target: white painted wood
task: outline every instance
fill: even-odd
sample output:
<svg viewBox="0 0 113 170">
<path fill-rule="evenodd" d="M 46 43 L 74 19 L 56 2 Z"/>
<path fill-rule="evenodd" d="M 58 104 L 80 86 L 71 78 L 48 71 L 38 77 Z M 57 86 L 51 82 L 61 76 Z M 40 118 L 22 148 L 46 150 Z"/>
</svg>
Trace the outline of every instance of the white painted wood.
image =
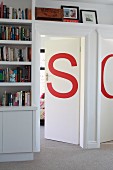
<svg viewBox="0 0 113 170">
<path fill-rule="evenodd" d="M 80 82 L 79 81 L 80 77 L 79 73 L 80 63 L 80 38 L 70 37 L 49 37 L 45 42 L 45 47 L 46 51 L 45 55 L 46 63 L 46 73 L 48 73 L 48 81 L 46 81 L 46 83 L 51 82 L 54 89 L 59 92 L 63 93 L 67 93 L 68 92 L 72 89 L 72 85 L 71 82 L 61 78 L 57 77 L 50 72 L 48 68 L 48 63 L 51 57 L 55 54 L 57 54 L 61 52 L 70 54 L 76 59 L 77 65 L 78 66 L 72 67 L 70 62 L 66 59 L 59 59 L 54 62 L 54 65 L 55 69 L 59 70 L 66 73 L 70 74 L 76 78 L 78 83 L 78 88 L 77 92 L 74 96 L 65 99 L 56 97 L 51 94 L 48 89 L 46 84 L 45 101 L 45 138 L 74 144 L 79 144 L 79 114 L 80 116 L 79 109 L 79 86 Z"/>
<path fill-rule="evenodd" d="M 35 44 L 34 42 L 33 51 L 33 56 L 36 56 L 33 59 L 33 66 L 32 70 L 33 69 L 32 73 L 33 73 L 32 77 L 33 79 L 33 83 L 32 90 L 33 94 L 32 94 L 33 96 L 32 101 L 34 105 L 38 107 L 37 111 L 36 112 L 36 148 L 35 152 L 39 152 L 40 150 L 40 91 L 39 93 L 40 85 L 40 68 L 39 70 L 40 66 L 40 56 L 39 58 L 40 54 L 41 45 L 40 40 L 41 40 L 40 38 L 40 34 L 38 33 L 36 27 L 35 30 L 33 37 L 34 39 Z"/>
<path fill-rule="evenodd" d="M 19 82 L 15 83 L 16 82 L 12 83 L 7 82 L 3 83 L 0 83 L 1 88 L 3 86 L 31 86 L 32 83 L 28 83 L 28 82 L 25 83 L 21 82 L 23 83 Z"/>
<path fill-rule="evenodd" d="M 99 4 L 104 4 L 113 5 L 113 1 L 111 0 L 105 1 L 107 0 L 79 0 L 79 1 L 79 2 L 90 3 L 96 4 L 94 3 Z M 71 2 L 73 2 L 77 3 L 78 2 L 78 0 L 72 0 Z M 54 0 L 52 1 L 56 1 L 58 0 Z M 63 1 L 67 1 L 69 0 L 65 0 Z M 60 0 L 60 1 L 61 1 L 62 0 Z"/>
<path fill-rule="evenodd" d="M 101 37 L 99 33 L 99 30 L 97 30 L 98 36 L 98 56 L 97 69 L 98 75 L 97 90 L 98 90 L 97 97 L 97 140 L 98 148 L 100 148 L 100 121 L 101 107 Z"/>
<path fill-rule="evenodd" d="M 23 62 L 13 61 L 9 62 L 11 61 L 0 61 L 0 64 L 3 65 L 31 65 L 31 62 Z"/>
<path fill-rule="evenodd" d="M 1 151 L 1 143 L 2 139 L 1 135 L 1 131 L 3 131 L 3 145 L 2 147 L 7 154 L 0 155 L 0 160 L 1 162 L 6 161 L 12 161 L 33 160 L 33 154 L 32 152 L 36 152 L 40 150 L 40 135 L 36 135 L 36 133 L 38 134 L 36 130 L 36 127 L 40 132 L 39 125 L 39 120 L 40 122 L 39 116 L 40 115 L 36 116 L 37 104 L 37 94 L 35 94 L 34 85 L 35 84 L 34 73 L 36 71 L 32 66 L 35 65 L 34 54 L 34 47 L 35 43 L 32 41 L 26 41 L 6 40 L 0 40 L 0 44 L 3 45 L 7 45 L 12 47 L 27 46 L 31 46 L 32 48 L 32 61 L 30 62 L 10 62 L 0 61 L 0 65 L 10 67 L 20 65 L 31 65 L 31 78 L 31 82 L 24 83 L 18 82 L 20 83 L 11 83 L 3 82 L 5 83 L 0 83 L 0 88 L 1 90 L 0 97 L 2 97 L 2 95 L 5 90 L 8 92 L 14 92 L 23 89 L 32 91 L 31 96 L 31 98 L 32 106 L 26 107 L 27 106 L 18 107 L 20 106 L 14 107 L 0 107 L 0 153 Z M 31 27 L 32 29 L 32 40 L 34 40 L 35 34 L 34 30 L 35 10 L 35 0 L 27 0 L 21 1 L 15 0 L 3 0 L 3 3 L 9 7 L 25 9 L 26 8 L 31 8 L 32 10 L 32 20 L 7 19 L 4 19 L 0 18 L 0 23 L 4 25 L 4 24 L 8 25 L 23 26 Z M 3 121 L 1 118 L 2 111 L 4 116 Z M 9 154 L 13 152 L 18 152 L 20 153 L 18 154 Z M 38 86 L 35 87 L 39 93 L 39 88 L 37 89 Z M 3 129 L 1 128 L 2 124 L 2 120 L 3 122 Z M 32 153 L 24 153 L 26 152 L 30 152 Z M 19 152 L 23 152 L 23 154 L 22 154 Z M 38 140 L 36 139 L 37 137 L 38 136 Z M 34 97 L 35 95 L 35 99 L 34 101 Z"/>
<path fill-rule="evenodd" d="M 29 106 L 1 106 L 0 109 L 0 111 L 4 111 L 2 112 L 7 111 L 7 112 L 10 111 L 36 111 L 37 109 L 37 107 Z"/>
<path fill-rule="evenodd" d="M 2 148 L 3 144 L 2 146 L 2 141 L 3 137 L 2 139 L 3 135 L 2 132 L 3 128 L 1 127 L 3 126 L 2 122 L 3 124 L 2 119 L 2 112 L 0 112 L 0 153 L 2 153 Z"/>
<path fill-rule="evenodd" d="M 11 40 L 0 40 L 0 44 L 10 44 L 17 45 L 15 44 L 20 45 L 31 45 L 32 43 L 32 41 L 25 41 Z"/>
<path fill-rule="evenodd" d="M 85 87 L 84 85 L 85 91 L 85 98 L 84 102 L 85 107 L 83 115 L 84 115 L 85 119 L 86 120 L 80 120 L 80 123 L 83 124 L 84 130 L 80 131 L 80 132 L 83 137 L 82 137 L 84 145 L 84 146 L 82 147 L 87 148 L 88 140 L 89 140 L 87 136 L 88 136 L 87 132 L 88 120 L 88 113 L 90 116 L 90 114 L 87 109 L 88 109 L 88 105 L 87 100 L 86 100 L 89 94 L 87 94 L 87 75 L 87 57 L 89 58 L 92 53 L 90 53 L 88 52 L 90 41 L 89 38 L 91 37 L 87 36 L 87 35 L 95 29 L 93 25 L 93 27 L 88 26 L 79 25 L 71 23 L 66 23 L 58 22 L 40 21 L 36 21 L 35 26 L 37 32 L 36 43 L 34 44 L 38 44 L 36 51 L 37 60 L 37 62 L 40 57 L 39 50 L 40 52 L 41 44 L 41 35 L 51 36 L 66 37 L 85 37 L 86 45 L 87 43 L 86 39 L 88 39 L 89 41 L 88 45 L 85 48 L 85 59 L 84 63 L 86 68 L 85 69 L 85 74 L 84 72 L 85 78 Z M 90 102 L 89 106 L 91 104 Z M 81 76 L 83 76 L 82 74 Z"/>
<path fill-rule="evenodd" d="M 105 142 L 113 140 L 113 132 L 112 134 L 113 128 L 113 122 L 112 124 L 113 116 L 112 109 L 113 103 L 112 99 L 108 98 L 101 93 L 101 104 L 100 121 L 100 142 Z M 111 95 L 113 95 L 113 86 L 112 88 L 113 80 L 111 74 L 113 66 L 113 58 L 110 58 L 106 63 L 104 70 L 104 85 L 107 92 Z M 113 38 L 109 39 L 109 35 L 108 38 L 103 38 L 103 35 L 100 40 L 101 46 L 101 62 L 107 55 L 112 54 L 113 54 L 113 48 L 112 50 L 113 44 Z M 110 32 L 109 33 L 110 35 Z"/>
<path fill-rule="evenodd" d="M 10 19 L 0 18 L 0 23 L 3 24 L 3 23 L 6 24 L 4 23 L 11 24 L 16 24 L 21 25 L 25 24 L 26 25 L 31 25 L 32 24 L 32 20 L 26 20 L 14 19 Z"/>
<path fill-rule="evenodd" d="M 8 153 L 27 152 L 32 152 L 32 121 L 33 123 L 32 116 L 32 111 L 10 111 L 8 112 L 4 112 L 3 115 L 3 153 Z"/>
<path fill-rule="evenodd" d="M 84 130 L 84 111 L 85 105 L 84 107 L 85 101 L 84 103 L 85 98 L 84 93 L 85 95 L 85 87 L 84 89 L 85 79 L 84 81 L 85 75 L 84 76 L 85 72 L 85 67 L 84 63 L 85 59 L 85 39 L 83 36 L 81 39 L 81 51 L 80 66 L 80 74 L 83 76 L 80 76 L 80 90 L 81 88 L 80 93 L 80 121 L 83 123 L 80 123 L 80 133 L 81 131 L 80 136 L 80 145 L 83 149 L 84 145 L 84 138 L 85 140 L 84 135 L 85 137 Z"/>
<path fill-rule="evenodd" d="M 8 162 L 21 161 L 29 161 L 34 159 L 34 154 L 32 153 L 14 153 L 8 154 L 10 153 L 6 154 L 0 154 L 0 162 Z"/>
</svg>

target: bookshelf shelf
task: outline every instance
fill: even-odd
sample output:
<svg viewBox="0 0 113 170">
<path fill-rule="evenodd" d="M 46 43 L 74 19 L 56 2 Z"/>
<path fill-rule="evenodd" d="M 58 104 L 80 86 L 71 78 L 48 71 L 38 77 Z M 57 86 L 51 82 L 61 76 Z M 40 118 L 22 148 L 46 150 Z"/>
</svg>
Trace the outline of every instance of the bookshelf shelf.
<svg viewBox="0 0 113 170">
<path fill-rule="evenodd" d="M 25 41 L 11 40 L 0 40 L 0 44 L 10 44 L 17 45 L 15 44 L 20 45 L 31 45 L 32 43 L 32 41 Z"/>
<path fill-rule="evenodd" d="M 11 62 L 7 61 L 0 61 L 0 65 L 31 65 L 31 62 L 24 62 L 12 61 Z"/>
<path fill-rule="evenodd" d="M 0 18 L 0 24 L 6 24 L 10 25 L 11 24 L 24 25 L 31 25 L 32 24 L 32 20 L 27 20 L 23 19 L 25 20 L 21 19 L 8 19 L 2 18 L 4 19 Z"/>
<path fill-rule="evenodd" d="M 38 109 L 37 108 L 33 106 L 34 107 L 30 106 L 1 106 L 0 109 L 0 111 L 8 111 L 6 110 L 13 111 L 30 111 Z"/>
<path fill-rule="evenodd" d="M 2 87 L 11 86 L 19 86 L 17 87 L 22 86 L 31 86 L 33 84 L 30 82 L 31 83 L 27 82 L 15 82 L 17 83 L 13 82 L 14 83 L 8 82 L 0 82 L 0 87 L 4 86 Z"/>
</svg>

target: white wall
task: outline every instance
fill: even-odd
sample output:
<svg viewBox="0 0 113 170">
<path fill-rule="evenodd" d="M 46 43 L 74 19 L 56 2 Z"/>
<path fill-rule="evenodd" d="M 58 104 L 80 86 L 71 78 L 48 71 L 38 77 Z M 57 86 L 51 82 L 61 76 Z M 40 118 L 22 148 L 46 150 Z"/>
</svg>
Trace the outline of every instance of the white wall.
<svg viewBox="0 0 113 170">
<path fill-rule="evenodd" d="M 77 2 L 63 1 L 59 1 L 43 0 L 36 0 L 36 6 L 38 7 L 55 8 L 59 8 L 62 6 L 60 5 L 75 6 L 79 6 L 80 9 L 95 10 L 97 11 L 97 16 L 99 25 L 100 24 L 113 24 L 113 5 L 106 5 L 100 4 L 84 3 Z"/>
</svg>

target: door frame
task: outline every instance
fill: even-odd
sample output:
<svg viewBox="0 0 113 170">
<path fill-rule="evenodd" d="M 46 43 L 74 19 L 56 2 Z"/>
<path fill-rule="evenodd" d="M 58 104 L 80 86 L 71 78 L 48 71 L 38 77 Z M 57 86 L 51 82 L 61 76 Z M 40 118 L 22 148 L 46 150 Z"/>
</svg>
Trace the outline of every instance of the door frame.
<svg viewBox="0 0 113 170">
<path fill-rule="evenodd" d="M 39 88 L 39 86 L 40 81 L 39 76 L 37 77 L 37 75 L 39 75 L 39 70 L 40 66 L 39 65 L 40 61 L 40 49 L 42 48 L 41 45 L 41 36 L 43 35 L 59 37 L 77 37 L 81 38 L 84 37 L 85 39 L 85 53 L 83 58 L 81 58 L 80 75 L 80 83 L 82 80 L 82 83 L 80 85 L 80 146 L 83 148 L 88 148 L 88 93 L 87 95 L 88 88 L 87 90 L 88 71 L 87 67 L 88 59 L 90 56 L 89 50 L 90 48 L 90 35 L 92 31 L 94 28 L 87 26 L 84 27 L 79 25 L 75 27 L 76 26 L 72 23 L 53 22 L 49 21 L 36 21 L 35 24 L 35 34 L 36 32 L 35 38 L 38 39 L 35 50 L 36 55 L 34 67 L 36 75 L 35 73 L 34 77 L 38 79 L 36 80 L 35 81 L 35 88 L 37 83 Z M 35 91 L 35 95 L 36 93 L 38 97 L 37 105 L 39 106 L 39 99 L 40 99 L 38 87 Z M 39 132 L 38 136 L 39 138 L 40 133 Z M 40 114 L 39 112 L 38 110 L 38 114 Z M 37 67 L 39 66 L 39 68 Z M 82 106 L 82 110 L 81 108 Z"/>
</svg>

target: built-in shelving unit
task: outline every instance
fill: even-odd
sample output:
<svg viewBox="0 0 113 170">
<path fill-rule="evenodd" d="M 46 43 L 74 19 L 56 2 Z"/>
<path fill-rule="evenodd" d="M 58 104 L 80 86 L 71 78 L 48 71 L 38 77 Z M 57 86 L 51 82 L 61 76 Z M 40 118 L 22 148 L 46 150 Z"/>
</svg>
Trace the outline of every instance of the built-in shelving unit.
<svg viewBox="0 0 113 170">
<path fill-rule="evenodd" d="M 35 143 L 36 135 L 36 111 L 37 107 L 33 103 L 33 95 L 34 97 L 33 90 L 33 58 L 33 30 L 34 6 L 35 0 L 26 0 L 22 1 L 14 0 L 16 1 L 10 0 L 1 0 L 0 5 L 2 12 L 0 10 L 0 16 L 5 16 L 0 18 L 0 130 L 0 162 L 18 160 L 33 160 L 33 153 L 36 147 Z M 6 14 L 7 10 L 10 12 Z M 10 17 L 12 12 L 12 18 Z"/>
</svg>

